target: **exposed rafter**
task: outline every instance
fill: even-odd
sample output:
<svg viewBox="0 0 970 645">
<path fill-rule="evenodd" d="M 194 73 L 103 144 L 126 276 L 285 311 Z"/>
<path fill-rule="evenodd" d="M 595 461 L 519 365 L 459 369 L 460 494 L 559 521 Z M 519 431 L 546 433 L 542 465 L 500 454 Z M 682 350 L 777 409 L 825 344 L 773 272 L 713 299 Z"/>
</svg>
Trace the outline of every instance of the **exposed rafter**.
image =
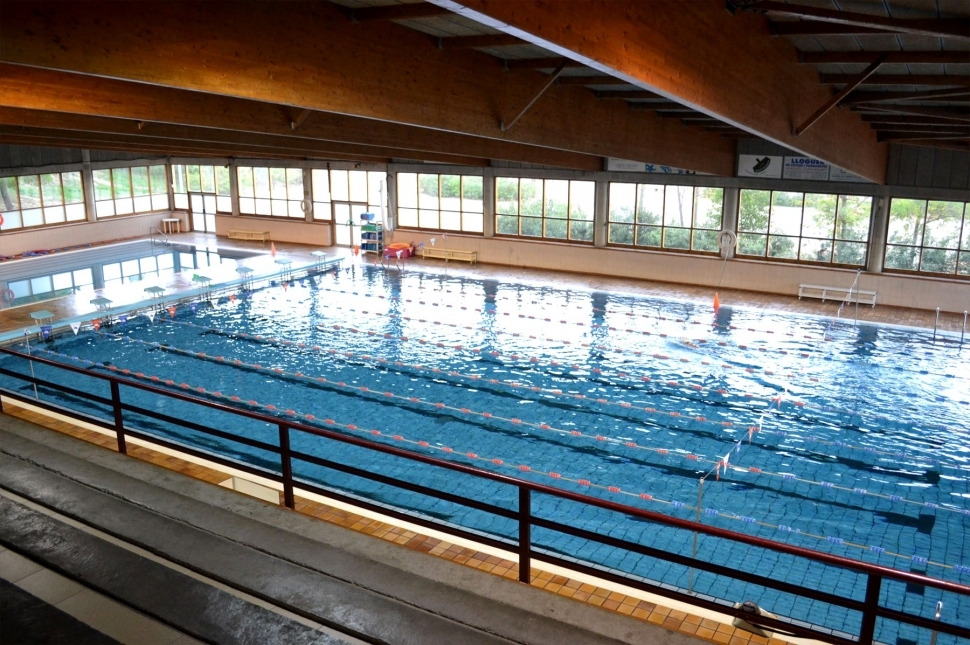
<svg viewBox="0 0 970 645">
<path fill-rule="evenodd" d="M 970 133 L 937 134 L 917 133 L 888 133 L 878 132 L 877 137 L 882 141 L 920 140 L 927 141 L 961 141 L 970 142 Z"/>
<path fill-rule="evenodd" d="M 811 20 L 840 26 L 868 28 L 890 33 L 910 34 L 937 37 L 950 37 L 962 39 L 970 39 L 970 21 L 957 19 L 903 19 L 812 7 L 798 4 L 767 0 L 763 0 L 756 3 L 745 5 L 743 9 Z"/>
<path fill-rule="evenodd" d="M 619 99 L 626 100 L 641 99 L 652 100 L 669 101 L 671 100 L 657 93 L 643 90 L 633 90 L 629 91 L 619 90 L 602 90 L 595 93 L 596 97 L 602 99 Z"/>
<path fill-rule="evenodd" d="M 934 124 L 949 125 L 955 123 L 954 121 L 937 117 L 884 114 L 871 115 L 862 113 L 861 118 L 864 122 L 871 123 L 888 123 L 911 124 Z"/>
<path fill-rule="evenodd" d="M 923 101 L 939 100 L 950 102 L 965 102 L 970 101 L 970 88 L 954 88 L 950 89 L 935 90 L 884 92 L 871 91 L 867 92 L 857 92 L 843 100 L 842 105 L 854 105 L 892 101 L 906 101 L 910 100 Z"/>
<path fill-rule="evenodd" d="M 565 62 L 565 68 L 585 67 L 582 63 L 563 58 L 550 57 L 548 58 L 522 59 L 506 59 L 504 63 L 507 69 L 554 69 Z"/>
<path fill-rule="evenodd" d="M 886 56 L 884 53 L 872 61 L 866 69 L 849 82 L 833 97 L 827 101 L 814 112 L 811 116 L 798 126 L 794 127 L 793 132 L 794 136 L 800 136 L 822 117 L 868 78 L 873 75 L 885 60 Z"/>
<path fill-rule="evenodd" d="M 893 113 L 923 117 L 931 117 L 959 122 L 970 122 L 970 111 L 958 109 L 910 106 L 868 106 L 864 109 L 869 112 Z"/>
<path fill-rule="evenodd" d="M 884 35 L 888 32 L 882 29 L 836 24 L 812 21 L 795 21 L 791 22 L 770 22 L 768 28 L 771 36 L 834 35 Z"/>
<path fill-rule="evenodd" d="M 522 45 L 523 41 L 516 37 L 503 34 L 486 34 L 488 35 L 443 37 L 437 39 L 438 47 L 442 49 L 461 49 L 484 48 Z"/>
<path fill-rule="evenodd" d="M 386 20 L 393 20 L 416 19 L 440 16 L 450 14 L 448 10 L 429 3 L 420 2 L 416 3 L 382 6 L 355 8 L 348 11 L 351 18 L 358 22 Z"/>
<path fill-rule="evenodd" d="M 964 51 L 822 51 L 820 52 L 801 52 L 799 57 L 801 63 L 812 64 L 867 64 L 876 58 L 885 55 L 885 64 L 965 64 L 970 62 L 970 54 Z"/>
<path fill-rule="evenodd" d="M 970 87 L 970 77 L 947 75 L 903 75 L 875 74 L 866 79 L 863 84 L 868 85 L 916 85 L 939 86 Z M 849 83 L 857 77 L 853 74 L 821 74 L 821 83 L 835 85 Z"/>
<path fill-rule="evenodd" d="M 579 85 L 583 86 L 596 85 L 629 85 L 628 81 L 611 76 L 601 75 L 589 75 L 587 76 L 563 76 L 558 79 L 557 84 L 565 86 L 575 86 Z"/>
</svg>

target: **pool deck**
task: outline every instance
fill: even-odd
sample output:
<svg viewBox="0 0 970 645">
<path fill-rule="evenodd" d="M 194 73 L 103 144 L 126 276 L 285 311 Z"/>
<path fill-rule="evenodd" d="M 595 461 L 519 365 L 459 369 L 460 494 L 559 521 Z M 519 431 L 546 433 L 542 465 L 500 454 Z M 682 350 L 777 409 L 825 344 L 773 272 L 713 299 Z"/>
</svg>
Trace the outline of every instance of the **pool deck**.
<svg viewBox="0 0 970 645">
<path fill-rule="evenodd" d="M 726 618 L 604 583 L 535 567 L 533 587 L 589 605 L 651 623 L 671 631 L 729 645 L 782 645 L 784 641 L 764 638 L 731 627 Z M 518 577 L 518 565 L 514 560 L 424 531 L 418 531 L 321 500 L 297 496 L 295 511 L 385 541 L 514 581 Z M 604 291 L 634 295 L 664 297 L 703 303 L 713 300 L 711 288 L 490 265 L 477 265 L 412 258 L 402 263 L 404 270 L 540 285 L 568 290 Z M 719 294 L 723 306 L 835 317 L 840 303 L 724 289 Z M 0 334 L 34 325 L 29 312 L 46 308 L 59 320 L 96 314 L 96 308 L 88 302 L 95 296 L 90 292 L 0 312 Z M 217 466 L 147 446 L 131 446 L 128 455 L 212 484 L 226 481 L 232 474 Z M 263 251 L 267 254 L 245 260 L 245 264 L 260 272 L 272 270 L 278 258 L 291 259 L 296 267 L 316 261 L 311 252 L 319 248 L 285 243 L 276 243 L 277 257 L 270 256 L 268 243 L 218 239 L 218 247 Z M 143 281 L 99 290 L 96 295 L 112 299 L 115 310 L 146 300 L 144 289 L 152 284 L 165 288 L 167 298 L 199 288 L 188 275 L 180 274 L 155 282 Z M 115 439 L 93 429 L 5 403 L 6 413 L 115 452 Z M 879 305 L 858 307 L 858 320 L 933 329 L 936 312 Z M 373 256 L 356 257 L 347 249 L 328 247 L 328 257 L 344 257 L 344 267 L 373 262 Z M 214 237 L 190 233 L 172 236 L 174 241 L 205 246 L 216 246 Z M 214 283 L 238 277 L 234 268 L 215 267 L 204 270 Z M 959 333 L 963 323 L 962 315 L 941 315 L 939 329 Z M 398 271 L 393 264 L 388 271 Z M 0 412 L 0 426 L 5 415 Z"/>
<path fill-rule="evenodd" d="M 701 303 L 712 303 L 714 294 L 711 288 L 671 283 L 485 264 L 471 264 L 413 257 L 400 262 L 404 271 L 415 271 L 537 285 L 567 290 L 602 291 L 650 297 L 670 298 Z M 36 325 L 29 313 L 43 309 L 53 313 L 55 322 L 87 316 L 97 317 L 97 308 L 89 302 L 96 296 L 111 299 L 113 310 L 120 310 L 150 300 L 145 291 L 146 287 L 157 286 L 166 290 L 163 298 L 173 298 L 200 289 L 187 272 L 176 275 L 119 285 L 53 300 L 0 310 L 0 335 Z M 232 240 L 194 232 L 170 236 L 172 242 L 213 248 L 246 250 L 263 254 L 240 261 L 258 275 L 278 272 L 281 267 L 275 262 L 280 259 L 291 259 L 294 269 L 316 262 L 313 251 L 326 250 L 329 259 L 344 258 L 344 266 L 372 264 L 375 256 L 354 256 L 348 248 L 331 247 L 325 248 L 280 242 L 275 244 L 276 256 L 270 255 L 270 243 Z M 837 315 L 841 301 L 800 300 L 796 297 L 722 288 L 719 292 L 721 306 L 832 317 Z M 879 323 L 933 329 L 936 311 L 880 305 L 873 307 L 866 305 L 848 306 L 843 310 L 842 319 Z M 213 285 L 239 279 L 234 267 L 209 267 L 198 271 L 211 278 Z M 940 313 L 938 330 L 959 333 L 964 323 L 962 314 Z M 396 264 L 392 263 L 387 270 L 398 271 Z"/>
</svg>

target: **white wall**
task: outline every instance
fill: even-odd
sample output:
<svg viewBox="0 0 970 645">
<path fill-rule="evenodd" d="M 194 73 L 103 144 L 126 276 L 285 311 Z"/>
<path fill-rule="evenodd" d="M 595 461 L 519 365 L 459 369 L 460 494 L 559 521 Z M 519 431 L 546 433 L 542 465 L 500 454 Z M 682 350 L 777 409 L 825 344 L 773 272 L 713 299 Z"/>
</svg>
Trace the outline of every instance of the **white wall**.
<svg viewBox="0 0 970 645">
<path fill-rule="evenodd" d="M 487 238 L 457 235 L 400 230 L 394 232 L 393 242 L 424 242 L 430 248 L 430 238 L 436 237 L 436 247 L 476 251 L 480 262 L 503 265 L 707 286 L 716 289 L 724 261 L 715 257 L 635 250 L 605 248 L 544 241 L 538 242 L 504 238 Z M 725 269 L 721 287 L 796 296 L 800 283 L 849 287 L 855 280 L 856 270 L 808 266 L 766 261 L 731 259 Z M 965 281 L 862 272 L 857 288 L 877 292 L 877 303 L 881 304 L 960 313 L 970 308 L 970 285 Z"/>
<path fill-rule="evenodd" d="M 88 244 L 134 237 L 148 236 L 151 227 L 161 228 L 162 218 L 179 217 L 183 218 L 182 231 L 186 230 L 185 213 L 163 211 L 153 213 L 123 216 L 103 219 L 96 222 L 82 222 L 34 229 L 6 231 L 0 236 L 0 255 L 17 255 L 29 250 L 54 249 L 83 244 Z"/>
<path fill-rule="evenodd" d="M 293 219 L 216 215 L 216 235 L 221 236 L 228 236 L 229 230 L 269 231 L 271 241 L 299 243 L 323 247 L 331 246 L 331 228 L 329 223 L 311 223 L 301 220 Z"/>
</svg>

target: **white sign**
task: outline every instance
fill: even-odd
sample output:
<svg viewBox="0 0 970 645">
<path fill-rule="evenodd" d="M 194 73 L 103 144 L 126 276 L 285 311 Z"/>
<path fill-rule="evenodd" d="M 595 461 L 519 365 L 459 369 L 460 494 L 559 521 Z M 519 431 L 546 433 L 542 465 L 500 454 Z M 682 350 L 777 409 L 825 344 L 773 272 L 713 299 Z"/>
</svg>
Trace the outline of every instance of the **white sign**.
<svg viewBox="0 0 970 645">
<path fill-rule="evenodd" d="M 804 180 L 827 181 L 829 177 L 829 164 L 820 160 L 808 157 L 785 157 L 783 175 L 786 179 Z"/>
<path fill-rule="evenodd" d="M 662 174 L 689 175 L 697 174 L 694 171 L 663 165 L 640 162 L 614 158 L 607 158 L 606 169 L 609 172 L 632 172 Z"/>
<path fill-rule="evenodd" d="M 848 171 L 833 165 L 834 166 L 830 166 L 829 180 L 833 181 L 859 183 L 872 183 L 866 179 Z"/>
<path fill-rule="evenodd" d="M 780 156 L 756 155 L 751 155 L 743 154 L 739 156 L 738 170 L 737 175 L 741 177 L 760 177 L 778 179 L 782 178 L 782 168 L 784 161 L 784 157 Z"/>
</svg>

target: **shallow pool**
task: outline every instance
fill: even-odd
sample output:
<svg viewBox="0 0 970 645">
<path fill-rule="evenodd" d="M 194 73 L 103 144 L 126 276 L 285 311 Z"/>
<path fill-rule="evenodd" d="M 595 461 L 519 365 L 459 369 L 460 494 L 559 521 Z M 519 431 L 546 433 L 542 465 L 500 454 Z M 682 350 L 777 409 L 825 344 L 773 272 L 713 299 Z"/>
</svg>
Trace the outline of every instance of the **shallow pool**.
<svg viewBox="0 0 970 645">
<path fill-rule="evenodd" d="M 305 419 L 324 427 L 674 516 L 967 584 L 970 580 L 970 436 L 970 350 L 929 333 L 863 324 L 819 318 L 697 304 L 433 275 L 357 268 L 195 305 L 57 339 L 32 351 L 95 370 L 129 373 L 245 408 Z M 540 530 L 533 537 L 542 548 L 718 598 L 742 600 L 752 595 L 772 612 L 856 634 L 858 615 L 655 560 Z M 516 538 L 513 521 L 300 463 L 293 470 L 300 477 L 492 535 Z M 293 447 L 515 509 L 515 490 L 327 441 L 302 436 Z M 858 578 L 704 537 L 696 545 L 697 556 L 861 600 Z M 540 496 L 533 502 L 538 515 L 690 556 L 695 544 L 678 531 Z M 140 427 L 274 470 L 276 457 L 146 419 Z M 939 597 L 933 590 L 886 584 L 883 603 L 930 616 Z M 217 427 L 226 417 L 130 391 L 137 404 Z M 238 420 L 231 431 L 274 442 L 276 427 Z M 891 623 L 880 623 L 879 641 L 917 638 Z M 107 411 L 76 400 L 66 402 L 107 418 Z M 37 367 L 39 377 L 67 381 L 52 369 Z M 2 377 L 2 384 L 33 394 L 33 388 Z M 23 372 L 23 362 L 3 358 L 2 364 Z"/>
</svg>

